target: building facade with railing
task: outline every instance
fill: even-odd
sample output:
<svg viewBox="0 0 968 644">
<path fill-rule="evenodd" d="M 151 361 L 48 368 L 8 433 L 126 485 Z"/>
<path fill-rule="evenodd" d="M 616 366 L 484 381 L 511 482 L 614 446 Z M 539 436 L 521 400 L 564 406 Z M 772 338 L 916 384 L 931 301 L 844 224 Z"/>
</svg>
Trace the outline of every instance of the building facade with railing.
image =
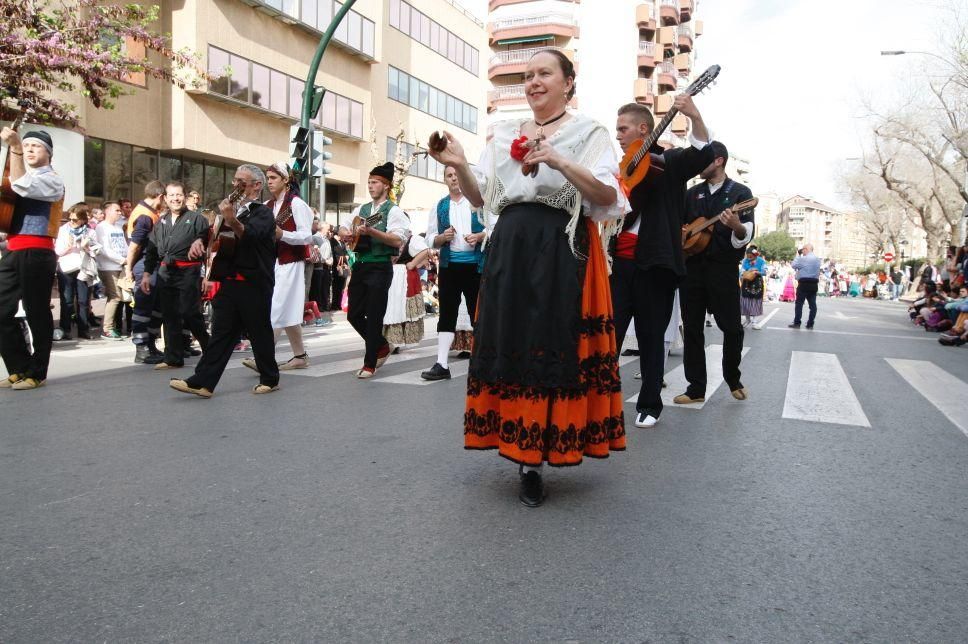
<svg viewBox="0 0 968 644">
<path fill-rule="evenodd" d="M 214 80 L 201 89 L 184 91 L 152 79 L 132 83 L 114 110 L 97 110 L 78 98 L 83 134 L 73 154 L 58 154 L 57 162 L 75 165 L 83 179 L 71 184 L 68 201 L 140 198 L 144 184 L 151 179 L 180 179 L 203 194 L 203 203 L 210 204 L 227 194 L 235 167 L 246 161 L 264 167 L 288 157 L 289 127 L 298 121 L 307 69 L 320 38 L 341 4 L 332 0 L 163 0 L 156 30 L 171 33 L 175 48 L 187 47 L 197 52 Z M 459 135 L 470 156 L 480 153 L 485 135 L 487 37 L 484 24 L 454 0 L 358 0 L 338 29 L 324 57 L 315 83 L 328 89 L 313 123 L 334 141 L 325 195 L 328 220 L 344 222 L 352 206 L 367 200 L 366 181 L 370 168 L 394 156 L 398 133 L 406 151 L 426 142 L 432 131 L 446 129 Z M 442 166 L 420 156 L 411 168 L 402 205 L 409 211 L 427 211 L 446 191 Z"/>
</svg>

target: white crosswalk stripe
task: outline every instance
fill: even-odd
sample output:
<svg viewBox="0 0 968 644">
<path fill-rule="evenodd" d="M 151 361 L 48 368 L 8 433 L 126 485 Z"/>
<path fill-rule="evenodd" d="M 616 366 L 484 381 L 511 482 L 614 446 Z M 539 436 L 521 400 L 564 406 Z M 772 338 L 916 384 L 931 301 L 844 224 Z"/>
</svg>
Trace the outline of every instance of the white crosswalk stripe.
<svg viewBox="0 0 968 644">
<path fill-rule="evenodd" d="M 685 405 L 678 405 L 673 402 L 674 397 L 686 391 L 688 384 L 684 372 L 684 365 L 679 366 L 664 375 L 667 386 L 662 392 L 661 397 L 664 407 L 698 410 L 702 409 L 723 383 L 722 364 L 723 346 L 718 344 L 707 345 L 705 352 L 707 376 L 707 382 L 706 393 L 704 402 Z M 638 391 L 625 402 L 635 404 L 638 400 Z M 744 347 L 742 353 L 744 357 L 749 351 L 749 347 Z"/>
<path fill-rule="evenodd" d="M 964 405 L 968 397 L 968 384 L 938 367 L 932 362 L 915 360 L 886 358 L 886 360 L 902 378 L 948 418 L 948 419 L 968 437 L 968 408 Z"/>
<path fill-rule="evenodd" d="M 792 351 L 782 417 L 788 419 L 869 427 L 870 423 L 836 355 L 827 353 Z"/>
</svg>

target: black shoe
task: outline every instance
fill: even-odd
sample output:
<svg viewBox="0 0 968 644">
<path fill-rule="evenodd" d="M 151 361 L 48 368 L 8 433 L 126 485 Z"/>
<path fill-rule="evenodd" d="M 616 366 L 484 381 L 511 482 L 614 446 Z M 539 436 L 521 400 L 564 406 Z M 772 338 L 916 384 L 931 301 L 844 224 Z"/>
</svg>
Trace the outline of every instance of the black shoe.
<svg viewBox="0 0 968 644">
<path fill-rule="evenodd" d="M 813 329 L 814 325 L 812 324 L 808 324 L 804 327 L 809 330 L 812 329 Z"/>
<path fill-rule="evenodd" d="M 156 365 L 164 361 L 164 355 L 159 352 L 152 353 L 150 350 L 151 347 L 147 345 L 136 345 L 136 354 L 134 360 L 135 363 L 140 364 Z"/>
<path fill-rule="evenodd" d="M 545 498 L 541 476 L 539 472 L 533 470 L 526 473 L 521 474 L 521 487 L 519 495 L 519 499 L 526 507 L 539 507 L 543 502 Z"/>
<path fill-rule="evenodd" d="M 639 350 L 630 349 L 626 349 L 620 354 L 623 356 L 637 356 L 640 354 Z"/>
<path fill-rule="evenodd" d="M 798 323 L 793 323 L 788 325 L 788 328 L 797 329 L 799 329 L 801 325 Z"/>
<path fill-rule="evenodd" d="M 442 367 L 439 363 L 435 363 L 432 368 L 421 373 L 421 378 L 430 381 L 434 381 L 451 378 L 451 373 L 449 369 Z"/>
<path fill-rule="evenodd" d="M 153 341 L 151 343 L 146 345 L 148 350 L 149 354 L 155 356 L 164 356 L 163 352 L 157 349 Z"/>
<path fill-rule="evenodd" d="M 183 352 L 184 357 L 196 357 L 202 355 L 202 351 L 199 350 L 192 347 L 186 347 Z"/>
<path fill-rule="evenodd" d="M 457 358 L 460 359 L 469 359 L 471 356 L 471 352 L 467 351 L 462 351 L 458 353 Z"/>
</svg>

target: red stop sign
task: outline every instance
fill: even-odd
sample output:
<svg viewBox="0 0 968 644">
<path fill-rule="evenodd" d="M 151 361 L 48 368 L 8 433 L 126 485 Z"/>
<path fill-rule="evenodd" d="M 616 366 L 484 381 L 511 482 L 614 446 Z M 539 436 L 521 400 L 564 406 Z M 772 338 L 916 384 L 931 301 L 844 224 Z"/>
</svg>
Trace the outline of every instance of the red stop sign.
<svg viewBox="0 0 968 644">
<path fill-rule="evenodd" d="M 888 262 L 892 262 L 895 258 L 893 253 L 889 252 L 885 252 L 883 256 L 884 261 Z"/>
</svg>

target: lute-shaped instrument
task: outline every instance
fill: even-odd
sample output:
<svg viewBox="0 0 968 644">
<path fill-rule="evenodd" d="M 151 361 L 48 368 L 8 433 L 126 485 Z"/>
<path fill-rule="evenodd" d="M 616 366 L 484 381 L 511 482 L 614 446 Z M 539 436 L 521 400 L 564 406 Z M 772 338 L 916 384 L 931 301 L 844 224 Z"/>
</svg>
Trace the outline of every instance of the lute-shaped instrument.
<svg viewBox="0 0 968 644">
<path fill-rule="evenodd" d="M 691 256 L 702 252 L 707 248 L 712 238 L 712 233 L 710 229 L 719 219 L 719 215 L 708 218 L 699 218 L 682 227 L 682 244 L 684 253 Z M 727 207 L 734 213 L 738 215 L 757 206 L 758 198 L 753 198 Z"/>
</svg>

